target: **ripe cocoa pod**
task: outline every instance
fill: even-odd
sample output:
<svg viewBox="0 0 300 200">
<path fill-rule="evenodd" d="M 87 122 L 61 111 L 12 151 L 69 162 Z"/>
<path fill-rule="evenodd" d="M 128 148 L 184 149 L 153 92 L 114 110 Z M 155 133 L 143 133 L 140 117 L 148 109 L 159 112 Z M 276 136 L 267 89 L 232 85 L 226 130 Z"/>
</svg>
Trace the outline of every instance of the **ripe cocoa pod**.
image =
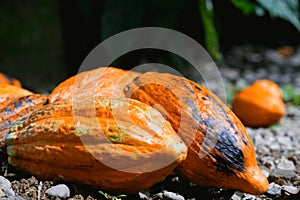
<svg viewBox="0 0 300 200">
<path fill-rule="evenodd" d="M 36 109 L 43 107 L 47 102 L 47 97 L 46 95 L 38 94 L 33 94 L 28 96 L 22 97 L 18 99 L 11 102 L 7 105 L 4 108 L 0 109 L 0 143 L 4 143 L 5 136 L 8 134 L 9 130 L 14 123 L 26 115 L 28 115 Z"/>
<path fill-rule="evenodd" d="M 265 127 L 275 123 L 278 123 L 285 114 L 285 107 L 282 98 L 281 90 L 277 84 L 269 80 L 256 80 L 253 84 L 246 88 L 242 90 L 237 94 L 233 100 L 232 105 L 233 110 L 236 114 L 246 126 L 255 127 Z"/>
<path fill-rule="evenodd" d="M 7 84 L 0 84 L 0 109 L 4 108 L 5 106 L 11 102 L 11 101 L 16 100 L 21 97 L 27 96 L 32 94 L 33 93 L 25 89 L 15 86 Z"/>
<path fill-rule="evenodd" d="M 116 68 L 110 67 L 101 67 L 96 69 L 88 71 L 82 72 L 64 81 L 57 86 L 52 92 L 49 97 L 49 103 L 62 99 L 75 97 L 78 98 L 86 98 L 109 97 L 122 97 L 123 93 L 122 92 L 125 86 L 135 77 L 140 74 L 138 72 L 128 71 Z"/>
<path fill-rule="evenodd" d="M 161 115 L 158 111 L 143 103 L 130 99 L 98 98 L 94 100 L 81 100 L 67 99 L 54 102 L 34 111 L 29 117 L 15 123 L 6 139 L 8 159 L 9 163 L 39 177 L 54 180 L 60 180 L 85 184 L 112 191 L 130 193 L 136 193 L 162 180 L 171 173 L 176 166 L 186 158 L 187 148 L 174 131 L 169 123 Z M 89 106 L 94 107 L 94 112 L 90 112 Z"/>
<path fill-rule="evenodd" d="M 202 186 L 228 188 L 241 190 L 248 193 L 257 194 L 264 193 L 268 188 L 268 181 L 259 168 L 256 161 L 256 157 L 253 145 L 243 125 L 231 110 L 217 97 L 207 89 L 196 83 L 181 77 L 168 74 L 149 72 L 136 77 L 124 90 L 126 97 L 138 100 L 154 107 L 162 113 L 171 124 L 174 129 L 188 147 L 188 155 L 186 160 L 177 167 L 176 172 L 188 180 Z"/>
<path fill-rule="evenodd" d="M 16 79 L 6 74 L 2 73 L 0 73 L 0 84 L 8 84 L 13 85 L 18 87 L 22 87 L 22 86 L 19 80 Z"/>
</svg>

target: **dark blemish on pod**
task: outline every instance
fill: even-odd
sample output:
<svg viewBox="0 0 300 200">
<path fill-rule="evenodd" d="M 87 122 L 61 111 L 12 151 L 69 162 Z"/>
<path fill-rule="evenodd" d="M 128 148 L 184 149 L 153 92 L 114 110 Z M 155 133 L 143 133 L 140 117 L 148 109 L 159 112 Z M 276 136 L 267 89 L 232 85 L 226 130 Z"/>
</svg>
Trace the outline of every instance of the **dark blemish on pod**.
<svg viewBox="0 0 300 200">
<path fill-rule="evenodd" d="M 205 124 L 205 123 L 201 116 L 200 115 L 200 114 L 194 103 L 191 99 L 187 98 L 183 98 L 188 106 L 192 109 L 193 116 L 193 120 L 194 119 L 200 123 L 201 124 Z"/>
<path fill-rule="evenodd" d="M 214 147 L 218 152 L 224 156 L 224 158 L 219 157 L 221 158 L 216 163 L 216 167 L 220 170 L 218 171 L 223 171 L 229 173 L 234 173 L 233 169 L 236 169 L 241 172 L 245 170 L 244 161 L 244 156 L 242 150 L 239 148 L 237 139 L 235 138 L 231 132 L 226 126 L 226 124 L 222 124 L 217 120 L 212 117 L 209 117 L 205 120 L 202 118 L 199 112 L 194 103 L 191 99 L 187 98 L 185 98 L 186 103 L 189 105 L 192 110 L 193 114 L 193 118 L 198 121 L 200 125 L 209 127 L 213 130 L 217 132 L 214 133 L 218 136 L 218 141 Z M 224 109 L 221 110 L 225 111 Z"/>
<path fill-rule="evenodd" d="M 22 106 L 23 106 L 23 104 L 21 100 L 19 100 L 13 103 L 13 104 L 15 108 L 16 109 L 17 109 Z"/>
<path fill-rule="evenodd" d="M 124 89 L 124 92 L 127 93 L 128 92 L 130 87 L 128 86 L 130 85 L 126 85 Z"/>
<path fill-rule="evenodd" d="M 6 122 L 0 125 L 0 129 L 1 131 L 5 129 L 10 127 L 12 123 L 10 122 L 12 121 L 6 121 Z"/>
<path fill-rule="evenodd" d="M 204 96 L 201 96 L 201 99 L 205 101 L 209 99 L 208 98 Z"/>
<path fill-rule="evenodd" d="M 193 94 L 194 94 L 194 90 L 192 89 L 190 84 L 186 83 L 186 81 L 183 82 L 184 88 L 185 88 L 190 92 Z"/>
<path fill-rule="evenodd" d="M 5 107 L 4 110 L 6 113 L 11 113 L 13 110 L 11 108 L 7 107 Z"/>
<path fill-rule="evenodd" d="M 202 92 L 202 89 L 196 85 L 194 83 L 194 87 L 200 92 Z"/>
<path fill-rule="evenodd" d="M 231 164 L 226 160 L 223 157 L 219 156 L 215 156 L 216 161 L 215 165 L 216 165 L 217 170 L 225 173 L 229 175 L 233 175 L 235 174 Z"/>
<path fill-rule="evenodd" d="M 227 119 L 229 118 L 226 116 L 227 117 L 226 120 L 229 124 L 232 129 L 235 130 L 236 128 L 234 124 L 234 123 Z M 238 135 L 239 134 L 236 130 L 235 134 Z"/>
<path fill-rule="evenodd" d="M 219 134 L 217 135 L 219 136 L 218 141 L 215 146 L 215 149 L 224 155 L 225 158 L 228 163 L 232 164 L 232 168 L 233 167 L 239 171 L 243 172 L 245 170 L 244 161 L 244 156 L 243 151 L 239 148 L 237 139 L 233 136 L 229 129 L 225 127 L 222 127 Z"/>
<path fill-rule="evenodd" d="M 139 76 L 138 76 L 134 78 L 133 81 L 134 82 L 138 81 L 139 80 Z"/>
<path fill-rule="evenodd" d="M 34 104 L 31 98 L 27 96 L 28 97 L 26 97 L 21 100 L 24 100 L 27 104 L 31 106 L 34 105 Z"/>
<path fill-rule="evenodd" d="M 242 133 L 241 136 L 242 134 L 242 139 L 243 143 L 247 146 L 248 144 L 246 139 L 244 135 Z"/>
<path fill-rule="evenodd" d="M 222 112 L 225 116 L 223 116 L 227 118 L 225 119 L 228 119 L 227 113 L 223 106 L 221 105 L 220 104 L 220 103 L 215 100 L 216 99 L 211 96 L 207 96 L 210 101 L 213 102 L 213 105 L 217 106 Z"/>
</svg>

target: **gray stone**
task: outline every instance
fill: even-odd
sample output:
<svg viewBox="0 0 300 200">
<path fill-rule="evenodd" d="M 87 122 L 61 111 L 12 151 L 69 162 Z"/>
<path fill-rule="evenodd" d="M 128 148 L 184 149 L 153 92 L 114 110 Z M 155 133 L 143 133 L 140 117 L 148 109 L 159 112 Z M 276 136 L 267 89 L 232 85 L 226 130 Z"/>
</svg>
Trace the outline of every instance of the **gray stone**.
<svg viewBox="0 0 300 200">
<path fill-rule="evenodd" d="M 18 195 L 16 195 L 12 198 L 15 200 L 26 200 L 24 198 Z"/>
<path fill-rule="evenodd" d="M 156 194 L 155 193 L 154 197 L 159 199 L 163 199 L 163 194 L 164 193 L 160 192 Z"/>
<path fill-rule="evenodd" d="M 268 178 L 270 174 L 267 170 L 261 169 L 262 173 Z"/>
<path fill-rule="evenodd" d="M 267 192 L 268 195 L 272 196 L 276 196 L 281 194 L 281 189 L 280 185 L 277 184 L 273 182 L 271 184 L 270 182 L 269 189 Z"/>
<path fill-rule="evenodd" d="M 138 193 L 140 199 L 144 199 L 142 200 L 147 199 L 145 200 L 149 199 L 150 195 L 151 194 L 147 191 L 142 191 Z"/>
<path fill-rule="evenodd" d="M 285 148 L 289 146 L 291 146 L 291 141 L 290 137 L 284 136 L 279 136 L 278 135 L 277 140 L 281 145 L 285 145 Z"/>
<path fill-rule="evenodd" d="M 261 158 L 262 162 L 263 165 L 268 168 L 268 169 L 273 170 L 275 169 L 274 158 L 270 156 L 266 156 Z"/>
<path fill-rule="evenodd" d="M 11 182 L 9 180 L 2 176 L 0 176 L 0 188 L 11 188 Z"/>
<path fill-rule="evenodd" d="M 6 196 L 2 189 L 0 189 L 0 198 L 3 197 L 5 197 Z"/>
<path fill-rule="evenodd" d="M 70 191 L 68 187 L 64 184 L 58 184 L 58 185 L 50 187 L 51 188 L 47 189 L 45 193 L 48 195 L 55 197 L 64 198 L 66 198 L 70 196 Z"/>
<path fill-rule="evenodd" d="M 256 147 L 257 147 L 261 146 L 265 144 L 265 142 L 262 136 L 260 135 L 262 134 L 255 134 L 254 137 L 254 143 Z"/>
<path fill-rule="evenodd" d="M 3 193 L 4 191 L 5 196 L 9 197 L 13 197 L 15 196 L 15 192 L 12 190 L 11 186 L 11 182 L 9 180 L 2 176 L 0 176 L 0 189 L 2 189 Z"/>
<path fill-rule="evenodd" d="M 299 188 L 293 186 L 289 186 L 285 185 L 281 187 L 283 188 L 282 189 L 291 194 L 298 194 L 299 192 Z"/>
<path fill-rule="evenodd" d="M 182 196 L 173 192 L 170 192 L 165 190 L 163 191 L 163 195 L 166 199 L 167 198 L 171 200 L 184 200 L 186 199 Z"/>
<path fill-rule="evenodd" d="M 248 194 L 245 194 L 243 198 L 241 199 L 244 200 L 256 200 L 259 198 L 257 196 Z"/>
<path fill-rule="evenodd" d="M 243 196 L 243 193 L 238 191 L 236 191 L 230 199 L 231 200 L 241 200 Z"/>
<path fill-rule="evenodd" d="M 258 153 L 262 155 L 267 156 L 271 154 L 271 153 L 270 149 L 266 146 L 260 146 L 257 150 Z M 275 165 L 274 166 L 275 168 Z"/>
<path fill-rule="evenodd" d="M 270 144 L 269 148 L 273 151 L 280 151 L 281 148 L 279 144 L 277 143 L 274 143 Z"/>
<path fill-rule="evenodd" d="M 290 179 L 294 177 L 297 177 L 297 175 L 294 171 L 290 170 L 274 169 L 276 170 L 272 170 L 270 174 L 270 178 L 285 178 Z"/>
<path fill-rule="evenodd" d="M 293 162 L 289 160 L 284 157 L 282 157 L 279 162 L 277 166 L 278 169 L 287 170 L 292 170 L 292 171 L 296 170 L 296 168 Z"/>
<path fill-rule="evenodd" d="M 15 197 L 15 192 L 10 188 L 4 188 L 2 189 L 6 196 L 9 197 Z"/>
<path fill-rule="evenodd" d="M 179 182 L 179 177 L 177 176 L 173 178 L 172 177 L 171 182 Z"/>
</svg>

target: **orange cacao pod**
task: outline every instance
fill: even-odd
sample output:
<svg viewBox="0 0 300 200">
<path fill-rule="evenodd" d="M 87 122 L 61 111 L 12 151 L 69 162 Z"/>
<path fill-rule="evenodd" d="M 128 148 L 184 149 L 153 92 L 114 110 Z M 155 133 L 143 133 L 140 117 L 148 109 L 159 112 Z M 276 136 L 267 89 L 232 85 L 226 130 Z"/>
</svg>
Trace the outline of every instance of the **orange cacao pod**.
<svg viewBox="0 0 300 200">
<path fill-rule="evenodd" d="M 57 86 L 52 92 L 49 97 L 49 101 L 50 103 L 55 101 L 61 99 L 76 97 L 78 98 L 81 97 L 85 98 L 108 97 L 114 96 L 115 97 L 121 97 L 123 93 L 122 92 L 123 88 L 135 77 L 140 74 L 138 72 L 128 71 L 116 68 L 110 67 L 101 67 L 96 69 L 88 71 L 82 72 L 64 81 Z"/>
<path fill-rule="evenodd" d="M 0 84 L 8 84 L 13 85 L 18 87 L 22 87 L 20 81 L 19 81 L 16 79 L 8 75 L 1 73 L 0 74 Z"/>
<path fill-rule="evenodd" d="M 256 157 L 253 145 L 243 125 L 230 109 L 217 97 L 204 87 L 187 79 L 172 75 L 149 72 L 136 77 L 124 90 L 126 97 L 135 99 L 157 108 L 166 118 L 188 147 L 188 154 L 187 159 L 178 166 L 176 170 L 181 176 L 199 185 L 205 186 L 218 187 L 243 190 L 248 193 L 257 194 L 264 193 L 268 188 L 268 181 L 259 168 L 256 161 Z"/>
<path fill-rule="evenodd" d="M 25 96 L 30 95 L 33 93 L 29 91 L 19 87 L 7 84 L 0 84 L 0 109 L 4 108 L 8 104 L 12 101 Z"/>
<path fill-rule="evenodd" d="M 28 96 L 22 97 L 16 100 L 14 100 L 9 103 L 4 108 L 0 109 L 0 142 L 3 143 L 4 139 L 12 125 L 18 120 L 26 115 L 28 115 L 36 109 L 43 107 L 47 102 L 47 96 L 40 94 L 33 94 Z"/>
<path fill-rule="evenodd" d="M 232 105 L 233 110 L 235 113 L 241 120 L 245 125 L 252 127 L 263 127 L 268 126 L 274 123 L 278 123 L 285 114 L 285 110 L 284 103 L 282 100 L 281 90 L 277 84 L 269 80 L 258 80 L 248 87 L 242 90 L 237 94 L 233 100 Z"/>
<path fill-rule="evenodd" d="M 61 179 L 72 182 L 78 182 L 94 186 L 98 188 L 119 192 L 134 193 L 147 188 L 163 179 L 172 172 L 175 167 L 186 158 L 187 148 L 174 131 L 169 123 L 161 115 L 158 111 L 143 103 L 129 99 L 122 99 L 98 98 L 94 100 L 81 100 L 67 99 L 54 102 L 34 111 L 30 116 L 15 123 L 6 139 L 8 159 L 9 163 L 42 178 L 49 178 L 53 180 Z M 165 160 L 171 161 L 164 166 L 157 168 Z M 95 112 L 90 112 L 87 108 L 93 106 Z M 99 133 L 100 127 L 103 134 Z"/>
</svg>

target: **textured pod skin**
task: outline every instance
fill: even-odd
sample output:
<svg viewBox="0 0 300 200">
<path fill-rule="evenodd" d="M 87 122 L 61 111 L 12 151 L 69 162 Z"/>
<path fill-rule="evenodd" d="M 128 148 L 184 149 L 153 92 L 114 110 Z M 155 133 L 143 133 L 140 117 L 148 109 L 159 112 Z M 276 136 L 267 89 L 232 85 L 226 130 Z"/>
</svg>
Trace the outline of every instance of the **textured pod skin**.
<svg viewBox="0 0 300 200">
<path fill-rule="evenodd" d="M 21 97 L 22 97 L 33 94 L 29 91 L 19 87 L 7 84 L 0 84 L 0 109 L 1 109 L 8 105 L 10 102 L 15 100 Z"/>
<path fill-rule="evenodd" d="M 0 142 L 3 143 L 5 137 L 9 131 L 9 130 L 13 124 L 15 122 L 19 119 L 31 113 L 36 109 L 43 107 L 47 102 L 47 97 L 46 95 L 38 94 L 33 94 L 28 96 L 22 97 L 9 103 L 6 107 L 0 109 Z"/>
<path fill-rule="evenodd" d="M 279 86 L 275 83 L 269 80 L 257 80 L 250 86 L 242 90 L 237 94 L 233 100 L 232 105 L 233 110 L 235 113 L 241 120 L 245 125 L 252 127 L 265 127 L 270 125 L 274 123 L 278 123 L 285 114 L 285 110 L 284 103 L 282 100 L 282 95 Z"/>
<path fill-rule="evenodd" d="M 178 166 L 176 170 L 181 176 L 201 186 L 229 188 L 230 189 L 238 189 L 248 193 L 257 194 L 264 193 L 268 188 L 268 181 L 259 168 L 256 161 L 256 157 L 253 145 L 243 125 L 230 109 L 225 105 L 213 94 L 201 85 L 178 76 L 149 72 L 136 77 L 124 90 L 125 96 L 141 101 L 158 109 L 170 122 L 172 126 L 189 148 L 187 159 Z"/>
<path fill-rule="evenodd" d="M 89 71 L 82 72 L 66 80 L 58 85 L 49 96 L 49 102 L 51 103 L 60 99 L 64 99 L 74 97 L 82 97 L 86 98 L 87 97 L 91 98 L 102 97 L 121 97 L 124 87 L 135 77 L 140 74 L 138 72 L 128 71 L 116 68 L 110 67 L 102 67 Z"/>
<path fill-rule="evenodd" d="M 63 181 L 78 182 L 94 186 L 98 188 L 119 192 L 134 193 L 147 188 L 163 179 L 172 172 L 175 167 L 186 158 L 187 148 L 174 131 L 169 122 L 165 121 L 159 112 L 145 104 L 134 100 L 101 98 L 93 101 L 89 100 L 79 101 L 76 108 L 72 107 L 73 101 L 69 99 L 57 101 L 33 112 L 29 117 L 15 123 L 6 139 L 8 159 L 9 163 L 42 178 L 51 178 L 52 180 L 63 179 Z M 165 166 L 154 171 L 151 170 L 165 160 L 173 161 Z M 94 106 L 96 117 L 85 109 L 92 104 Z M 99 134 L 99 124 L 102 128 L 104 135 Z M 113 168 L 106 164 L 115 164 L 119 169 Z M 113 108 L 118 112 L 113 115 Z M 126 116 L 126 108 L 130 117 Z M 161 128 L 154 126 L 160 124 Z M 95 119 L 97 124 L 92 123 Z"/>
<path fill-rule="evenodd" d="M 8 75 L 1 73 L 0 74 L 0 84 L 8 84 L 13 85 L 18 87 L 22 87 L 21 82 L 16 79 Z"/>
</svg>

